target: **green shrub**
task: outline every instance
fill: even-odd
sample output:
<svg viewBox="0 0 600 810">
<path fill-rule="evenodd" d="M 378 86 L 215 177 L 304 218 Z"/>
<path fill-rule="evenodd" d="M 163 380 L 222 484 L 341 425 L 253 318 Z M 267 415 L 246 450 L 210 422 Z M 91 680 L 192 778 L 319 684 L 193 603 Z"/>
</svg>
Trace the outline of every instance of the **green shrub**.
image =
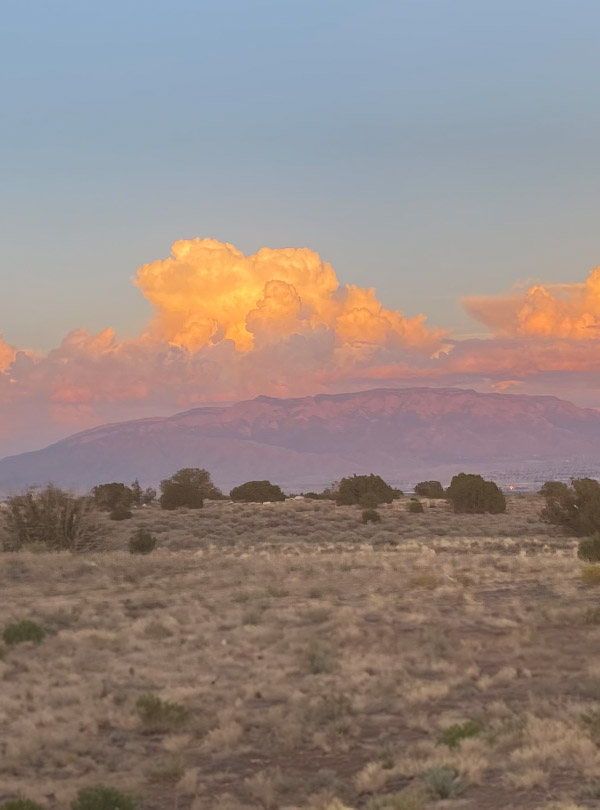
<svg viewBox="0 0 600 810">
<path fill-rule="evenodd" d="M 455 513 L 503 513 L 506 509 L 506 500 L 502 492 L 494 482 L 485 480 L 479 475 L 461 473 L 453 477 L 450 486 L 446 492 L 446 497 L 451 501 Z"/>
<path fill-rule="evenodd" d="M 233 501 L 253 503 L 276 502 L 285 501 L 285 495 L 279 486 L 272 484 L 267 480 L 257 480 L 255 481 L 250 481 L 233 488 L 230 493 L 230 497 Z"/>
<path fill-rule="evenodd" d="M 47 551 L 79 551 L 92 546 L 94 533 L 93 516 L 93 502 L 91 498 L 77 497 L 52 485 L 40 490 L 30 489 L 24 493 L 9 497 L 6 502 L 7 509 L 3 511 L 4 522 L 2 544 L 3 549 L 7 551 L 17 551 L 30 548 L 43 548 Z"/>
<path fill-rule="evenodd" d="M 452 749 L 457 747 L 463 739 L 465 739 L 476 736 L 481 732 L 481 725 L 474 721 L 470 720 L 460 724 L 453 724 L 442 731 L 438 738 L 438 744 L 442 744 L 447 746 Z"/>
<path fill-rule="evenodd" d="M 31 641 L 38 644 L 45 638 L 45 632 L 43 628 L 35 622 L 28 620 L 24 620 L 8 625 L 4 630 L 3 635 L 3 639 L 6 645 L 10 646 L 25 642 Z"/>
<path fill-rule="evenodd" d="M 455 797 L 462 791 L 463 787 L 461 782 L 458 778 L 456 772 L 448 768 L 442 767 L 435 767 L 426 772 L 424 781 L 427 792 L 433 797 L 437 799 L 446 799 Z"/>
<path fill-rule="evenodd" d="M 9 800 L 0 804 L 0 810 L 45 810 L 40 804 L 28 799 L 12 799 L 14 800 Z"/>
<path fill-rule="evenodd" d="M 134 491 L 123 483 L 115 482 L 95 486 L 92 490 L 92 495 L 96 508 L 111 512 L 117 510 L 128 510 L 132 504 L 134 499 Z"/>
<path fill-rule="evenodd" d="M 572 479 L 571 486 L 562 485 L 562 487 L 553 488 L 546 496 L 546 506 L 541 513 L 541 519 L 549 523 L 563 527 L 573 534 L 580 536 L 593 535 L 600 530 L 600 484 L 596 480 L 587 478 Z"/>
<path fill-rule="evenodd" d="M 119 521 L 124 520 L 131 519 L 133 515 L 129 508 L 122 504 L 118 505 L 111 511 L 109 516 L 111 520 Z"/>
<path fill-rule="evenodd" d="M 559 481 L 548 481 L 544 483 L 539 491 L 539 494 L 545 497 L 558 497 L 564 493 L 568 489 L 567 485 L 563 482 Z"/>
<path fill-rule="evenodd" d="M 136 709 L 141 721 L 148 729 L 156 731 L 165 731 L 183 726 L 189 720 L 189 710 L 184 706 L 175 702 L 163 701 L 157 696 L 150 694 L 146 694 L 139 697 L 136 702 Z"/>
<path fill-rule="evenodd" d="M 381 522 L 381 517 L 379 513 L 374 509 L 366 509 L 362 511 L 362 522 L 366 524 L 370 522 L 374 523 Z"/>
<path fill-rule="evenodd" d="M 161 509 L 172 510 L 182 507 L 195 509 L 204 507 L 204 499 L 219 499 L 223 497 L 221 492 L 212 482 L 209 473 L 205 470 L 197 468 L 182 468 L 169 478 L 161 481 L 160 486 L 161 492 L 160 501 Z"/>
<path fill-rule="evenodd" d="M 114 788 L 100 785 L 80 789 L 76 798 L 71 803 L 70 810 L 137 810 L 138 806 L 138 802 L 132 797 Z"/>
<path fill-rule="evenodd" d="M 397 495 L 395 491 L 379 475 L 369 474 L 344 478 L 340 481 L 335 502 L 339 505 L 359 505 L 366 508 L 374 508 L 383 503 L 391 503 Z"/>
<path fill-rule="evenodd" d="M 150 554 L 155 548 L 158 540 L 148 531 L 140 528 L 130 538 L 128 546 L 130 554 Z"/>
<path fill-rule="evenodd" d="M 578 557 L 583 560 L 594 563 L 600 562 L 600 532 L 597 532 L 588 538 L 581 540 L 578 547 Z"/>
<path fill-rule="evenodd" d="M 424 481 L 416 484 L 414 489 L 415 495 L 423 497 L 439 499 L 445 498 L 445 493 L 440 481 Z"/>
<path fill-rule="evenodd" d="M 411 498 L 407 505 L 407 511 L 410 513 L 423 513 L 424 511 L 421 501 L 416 498 Z"/>
</svg>

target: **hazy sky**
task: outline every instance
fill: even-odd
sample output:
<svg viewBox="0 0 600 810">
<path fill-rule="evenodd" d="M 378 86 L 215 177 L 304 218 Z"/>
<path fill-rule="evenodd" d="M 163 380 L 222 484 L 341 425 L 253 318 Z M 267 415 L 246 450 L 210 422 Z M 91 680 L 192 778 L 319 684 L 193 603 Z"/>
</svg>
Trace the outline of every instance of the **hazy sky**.
<svg viewBox="0 0 600 810">
<path fill-rule="evenodd" d="M 515 283 L 536 279 L 552 282 L 581 282 L 600 260 L 600 106 L 598 54 L 600 11 L 598 0 L 368 0 L 220 0 L 216 2 L 118 0 L 3 0 L 0 36 L 2 98 L 0 248 L 0 332 L 13 345 L 47 350 L 57 345 L 69 329 L 114 327 L 122 338 L 139 334 L 152 309 L 130 280 L 139 265 L 167 257 L 175 239 L 209 237 L 234 244 L 247 255 L 262 247 L 310 247 L 333 265 L 341 282 L 375 287 L 384 306 L 427 315 L 429 325 L 453 329 L 459 334 L 485 332 L 485 327 L 467 318 L 458 302 L 462 295 L 503 293 Z"/>
</svg>

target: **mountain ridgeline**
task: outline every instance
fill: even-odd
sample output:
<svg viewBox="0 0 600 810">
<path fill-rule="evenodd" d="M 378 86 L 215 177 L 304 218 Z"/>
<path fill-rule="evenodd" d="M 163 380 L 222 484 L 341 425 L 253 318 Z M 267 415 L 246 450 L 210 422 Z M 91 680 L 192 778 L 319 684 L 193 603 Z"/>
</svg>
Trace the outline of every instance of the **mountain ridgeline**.
<svg viewBox="0 0 600 810">
<path fill-rule="evenodd" d="M 158 417 L 107 425 L 82 432 L 39 450 L 0 460 L 0 492 L 10 492 L 51 481 L 60 486 L 83 491 L 103 481 L 139 479 L 152 486 L 181 467 L 200 467 L 210 470 L 215 483 L 226 491 L 248 480 L 265 479 L 278 482 L 285 491 L 318 490 L 343 476 L 374 471 L 396 485 L 428 478 L 447 479 L 466 468 L 507 481 L 528 476 L 539 481 L 582 474 L 595 475 L 600 467 L 600 413 L 553 397 L 479 393 L 463 389 L 408 388 L 386 389 L 281 400 L 262 396 L 227 407 L 201 407 L 169 417 Z"/>
</svg>

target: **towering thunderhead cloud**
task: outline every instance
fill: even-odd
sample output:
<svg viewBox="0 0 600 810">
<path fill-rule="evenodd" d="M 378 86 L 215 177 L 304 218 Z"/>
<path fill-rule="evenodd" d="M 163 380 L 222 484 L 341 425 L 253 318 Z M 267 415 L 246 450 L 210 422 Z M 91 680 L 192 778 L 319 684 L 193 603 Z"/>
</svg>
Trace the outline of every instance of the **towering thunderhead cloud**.
<svg viewBox="0 0 600 810">
<path fill-rule="evenodd" d="M 153 330 L 168 342 L 194 351 L 227 340 L 232 340 L 238 351 L 245 352 L 296 334 L 305 335 L 322 330 L 333 331 L 336 346 L 358 342 L 389 348 L 407 346 L 433 353 L 440 347 L 444 332 L 429 330 L 424 324 L 424 316 L 407 318 L 400 312 L 385 309 L 375 297 L 374 290 L 339 284 L 331 265 L 321 260 L 317 253 L 307 249 L 260 249 L 256 254 L 246 257 L 232 245 L 209 239 L 180 240 L 173 245 L 171 258 L 143 266 L 138 270 L 137 285 L 158 310 Z"/>
</svg>

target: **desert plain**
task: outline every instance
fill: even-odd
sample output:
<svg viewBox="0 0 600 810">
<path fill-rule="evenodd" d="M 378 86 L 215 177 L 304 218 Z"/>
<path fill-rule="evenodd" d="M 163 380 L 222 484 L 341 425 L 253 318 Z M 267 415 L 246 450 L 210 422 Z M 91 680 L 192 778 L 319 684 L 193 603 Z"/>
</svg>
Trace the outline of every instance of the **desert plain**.
<svg viewBox="0 0 600 810">
<path fill-rule="evenodd" d="M 131 520 L 115 522 L 102 515 L 97 550 L 75 554 L 18 552 L 0 554 L 0 627 L 25 619 L 37 622 L 47 633 L 42 642 L 0 647 L 0 801 L 26 796 L 50 810 L 65 809 L 81 787 L 102 782 L 135 796 L 144 810 L 501 810 L 508 808 L 571 810 L 600 806 L 600 580 L 577 557 L 577 540 L 538 518 L 544 501 L 537 495 L 511 495 L 502 515 L 454 515 L 444 501 L 424 501 L 424 514 L 408 514 L 406 497 L 380 509 L 381 523 L 363 525 L 360 510 L 324 501 L 293 500 L 268 505 L 207 502 L 204 509 L 163 512 L 158 506 L 136 509 Z M 139 527 L 149 529 L 158 541 L 156 551 L 145 556 L 128 553 L 128 538 Z"/>
</svg>

